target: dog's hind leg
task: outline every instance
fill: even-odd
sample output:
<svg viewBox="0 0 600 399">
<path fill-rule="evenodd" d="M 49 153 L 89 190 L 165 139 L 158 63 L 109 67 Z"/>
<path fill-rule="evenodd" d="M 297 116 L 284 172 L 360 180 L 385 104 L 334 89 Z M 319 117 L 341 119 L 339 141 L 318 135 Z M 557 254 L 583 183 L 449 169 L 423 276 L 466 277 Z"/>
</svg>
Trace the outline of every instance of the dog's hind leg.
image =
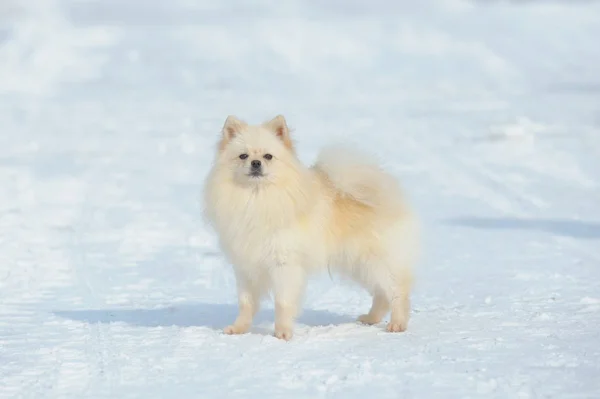
<svg viewBox="0 0 600 399">
<path fill-rule="evenodd" d="M 388 312 L 390 308 L 390 302 L 385 294 L 382 290 L 376 290 L 374 294 L 371 308 L 369 312 L 358 317 L 358 321 L 364 324 L 371 325 L 379 323 Z"/>
<path fill-rule="evenodd" d="M 406 330 L 410 316 L 410 297 L 412 286 L 412 273 L 408 270 L 402 270 L 395 271 L 391 277 L 386 291 L 387 297 L 390 302 L 391 312 L 391 318 L 386 328 L 390 332 L 402 332 Z"/>
</svg>

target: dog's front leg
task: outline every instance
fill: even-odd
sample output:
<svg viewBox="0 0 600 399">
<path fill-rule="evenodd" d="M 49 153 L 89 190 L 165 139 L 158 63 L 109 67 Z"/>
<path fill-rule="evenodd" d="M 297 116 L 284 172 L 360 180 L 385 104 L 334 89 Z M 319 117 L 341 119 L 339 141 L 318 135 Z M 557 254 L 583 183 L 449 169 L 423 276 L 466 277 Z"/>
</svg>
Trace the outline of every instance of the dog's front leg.
<svg viewBox="0 0 600 399">
<path fill-rule="evenodd" d="M 252 322 L 255 315 L 259 309 L 260 303 L 260 294 L 257 288 L 249 280 L 239 273 L 236 273 L 236 279 L 238 295 L 238 300 L 239 312 L 237 317 L 233 324 L 225 328 L 224 331 L 227 334 L 243 334 L 249 331 Z"/>
<path fill-rule="evenodd" d="M 304 269 L 300 266 L 287 263 L 282 263 L 275 266 L 271 269 L 271 275 L 272 285 L 275 303 L 275 336 L 280 339 L 288 340 L 292 339 L 295 320 L 299 312 L 302 298 L 304 293 L 306 282 L 306 277 Z"/>
</svg>

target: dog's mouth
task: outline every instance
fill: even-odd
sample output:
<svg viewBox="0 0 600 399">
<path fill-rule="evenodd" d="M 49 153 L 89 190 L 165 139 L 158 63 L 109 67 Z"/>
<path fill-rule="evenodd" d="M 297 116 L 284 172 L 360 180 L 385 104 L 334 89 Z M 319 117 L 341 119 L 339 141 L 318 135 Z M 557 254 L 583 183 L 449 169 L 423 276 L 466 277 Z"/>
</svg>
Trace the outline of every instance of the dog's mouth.
<svg viewBox="0 0 600 399">
<path fill-rule="evenodd" d="M 260 178 L 265 176 L 262 171 L 251 171 L 246 175 L 253 179 Z"/>
</svg>

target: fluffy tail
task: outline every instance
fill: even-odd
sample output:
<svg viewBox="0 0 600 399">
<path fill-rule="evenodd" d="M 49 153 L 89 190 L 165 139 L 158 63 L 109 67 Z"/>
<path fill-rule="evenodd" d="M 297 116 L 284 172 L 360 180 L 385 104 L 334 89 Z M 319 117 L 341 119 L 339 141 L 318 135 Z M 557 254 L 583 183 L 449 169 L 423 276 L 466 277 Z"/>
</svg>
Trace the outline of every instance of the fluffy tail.
<svg viewBox="0 0 600 399">
<path fill-rule="evenodd" d="M 403 201 L 400 186 L 396 179 L 382 170 L 378 165 L 363 154 L 351 149 L 330 147 L 323 150 L 320 154 L 314 168 L 324 174 L 335 190 L 341 195 L 346 195 L 367 206 L 376 208 L 403 207 Z"/>
</svg>

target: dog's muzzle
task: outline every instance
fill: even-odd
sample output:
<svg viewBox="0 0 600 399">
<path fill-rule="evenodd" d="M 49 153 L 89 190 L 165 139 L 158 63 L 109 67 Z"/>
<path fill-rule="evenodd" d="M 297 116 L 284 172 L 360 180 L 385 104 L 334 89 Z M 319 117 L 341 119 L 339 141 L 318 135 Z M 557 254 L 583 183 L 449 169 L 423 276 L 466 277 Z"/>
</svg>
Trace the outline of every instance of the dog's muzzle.
<svg viewBox="0 0 600 399">
<path fill-rule="evenodd" d="M 262 170 L 262 165 L 260 160 L 252 160 L 251 163 L 250 171 L 249 175 L 253 177 L 258 177 L 263 175 Z"/>
</svg>

